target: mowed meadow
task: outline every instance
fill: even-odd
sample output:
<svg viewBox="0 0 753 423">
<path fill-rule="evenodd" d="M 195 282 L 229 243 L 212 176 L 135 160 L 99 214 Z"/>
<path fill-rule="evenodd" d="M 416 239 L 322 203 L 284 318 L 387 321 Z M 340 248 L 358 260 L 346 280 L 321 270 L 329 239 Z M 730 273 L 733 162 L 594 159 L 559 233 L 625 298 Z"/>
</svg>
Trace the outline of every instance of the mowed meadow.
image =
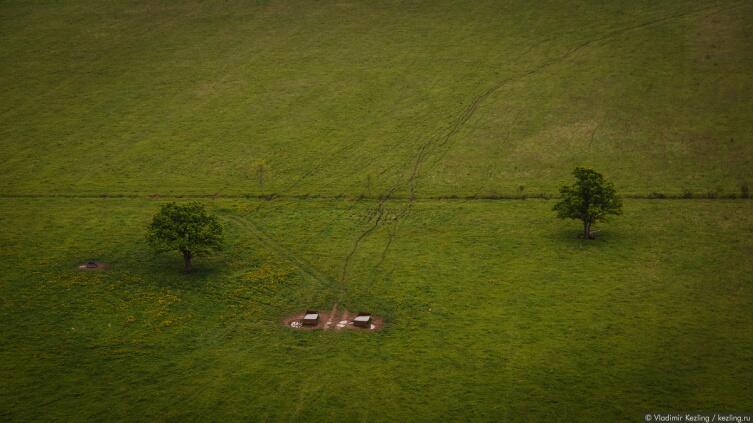
<svg viewBox="0 0 753 423">
<path fill-rule="evenodd" d="M 753 184 L 750 117 L 753 113 L 753 5 L 746 1 L 596 2 L 531 2 L 517 1 L 441 2 L 149 2 L 129 1 L 108 3 L 9 2 L 0 6 L 0 79 L 2 86 L 0 188 L 4 194 L 321 195 L 376 196 L 397 186 L 397 194 L 407 194 L 407 182 L 417 169 L 416 189 L 428 196 L 510 195 L 522 189 L 531 194 L 553 194 L 575 165 L 587 163 L 608 172 L 620 190 L 629 194 L 738 193 L 741 183 Z"/>
<path fill-rule="evenodd" d="M 402 2 L 370 1 L 144 2 L 36 2 L 0 3 L 0 381 L 0 420 L 500 421 L 635 421 L 648 412 L 753 411 L 753 202 L 748 197 L 753 174 L 753 4 L 744 1 Z M 226 248 L 213 256 L 197 258 L 193 273 L 183 273 L 179 254 L 153 255 L 144 239 L 147 224 L 162 203 L 199 198 L 220 220 L 226 231 Z M 558 191 L 578 164 L 604 172 L 625 197 L 624 214 L 597 226 L 597 240 L 579 240 L 579 222 L 557 220 L 552 210 Z M 305 309 L 330 310 L 336 303 L 340 309 L 374 312 L 386 321 L 382 331 L 297 331 L 282 324 L 284 318 Z M 109 265 L 103 270 L 81 271 L 78 265 L 93 258 Z"/>
</svg>

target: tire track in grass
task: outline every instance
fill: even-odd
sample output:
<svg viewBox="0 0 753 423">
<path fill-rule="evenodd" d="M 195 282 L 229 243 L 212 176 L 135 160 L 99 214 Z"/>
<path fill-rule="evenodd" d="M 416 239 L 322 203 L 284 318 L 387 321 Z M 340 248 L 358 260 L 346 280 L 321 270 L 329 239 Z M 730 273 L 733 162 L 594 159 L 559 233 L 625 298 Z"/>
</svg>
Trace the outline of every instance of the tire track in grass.
<svg viewBox="0 0 753 423">
<path fill-rule="evenodd" d="M 355 255 L 360 244 L 367 236 L 376 230 L 382 221 L 384 214 L 384 206 L 396 188 L 393 189 L 380 199 L 377 206 L 374 210 L 373 216 L 369 216 L 369 221 L 374 218 L 374 223 L 356 237 L 351 248 L 346 256 L 345 256 L 339 281 L 342 286 L 344 291 L 347 275 L 352 259 Z"/>
<path fill-rule="evenodd" d="M 395 222 L 392 226 L 388 231 L 388 240 L 380 256 L 379 262 L 375 265 L 374 269 L 381 267 L 385 260 L 388 252 L 394 240 L 397 236 L 398 228 L 398 223 L 400 222 Z"/>
<path fill-rule="evenodd" d="M 305 260 L 298 257 L 290 252 L 269 236 L 254 223 L 250 219 L 233 216 L 226 216 L 227 219 L 244 228 L 249 230 L 256 239 L 263 245 L 269 248 L 275 254 L 290 262 L 302 272 L 325 286 L 338 286 L 337 282 Z"/>
<path fill-rule="evenodd" d="M 384 217 L 384 200 L 379 203 L 377 207 L 374 218 L 374 222 L 356 238 L 349 253 L 345 257 L 339 281 L 344 285 L 349 267 L 353 257 L 355 255 L 360 243 L 370 234 L 378 228 Z"/>
</svg>

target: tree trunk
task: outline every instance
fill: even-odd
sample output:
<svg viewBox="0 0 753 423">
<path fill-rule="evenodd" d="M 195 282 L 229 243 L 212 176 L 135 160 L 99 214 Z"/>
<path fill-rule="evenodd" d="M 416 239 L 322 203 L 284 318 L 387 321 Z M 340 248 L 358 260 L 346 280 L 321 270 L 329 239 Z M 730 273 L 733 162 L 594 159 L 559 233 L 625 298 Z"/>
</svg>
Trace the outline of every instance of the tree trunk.
<svg viewBox="0 0 753 423">
<path fill-rule="evenodd" d="M 591 221 L 587 219 L 582 222 L 584 223 L 583 230 L 584 228 L 583 237 L 585 239 L 593 239 L 591 232 Z"/>
<path fill-rule="evenodd" d="M 192 256 L 190 251 L 183 251 L 182 254 L 183 254 L 184 262 L 184 268 L 186 272 L 190 272 L 191 270 L 191 262 Z"/>
</svg>

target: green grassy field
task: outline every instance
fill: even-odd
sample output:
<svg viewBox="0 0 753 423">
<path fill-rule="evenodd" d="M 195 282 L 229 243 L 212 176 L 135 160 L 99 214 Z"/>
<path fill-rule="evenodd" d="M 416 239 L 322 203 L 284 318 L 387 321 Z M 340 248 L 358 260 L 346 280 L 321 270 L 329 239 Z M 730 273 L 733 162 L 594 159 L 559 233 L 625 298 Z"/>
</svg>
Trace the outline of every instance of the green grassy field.
<svg viewBox="0 0 753 423">
<path fill-rule="evenodd" d="M 0 123 L 4 159 L 0 164 L 0 189 L 6 194 L 220 194 L 377 195 L 397 185 L 403 194 L 417 161 L 416 193 L 427 196 L 516 194 L 522 185 L 527 193 L 553 193 L 577 163 L 608 170 L 623 193 L 738 193 L 741 183 L 753 184 L 750 117 L 753 113 L 753 4 L 744 1 L 538 2 L 511 1 L 447 2 L 193 2 L 5 2 L 0 8 L 0 82 L 3 95 Z M 259 165 L 264 169 L 264 183 L 259 183 Z"/>
<path fill-rule="evenodd" d="M 753 411 L 753 201 L 738 198 L 745 183 L 753 186 L 753 3 L 743 1 L 475 2 L 132 1 L 0 2 L 0 420 L 511 421 L 637 421 L 648 411 Z M 143 239 L 147 223 L 162 203 L 200 196 L 227 229 L 227 247 L 222 253 L 196 261 L 194 273 L 184 274 L 178 254 L 153 255 Z M 625 199 L 625 214 L 599 227 L 598 240 L 580 241 L 578 224 L 555 219 L 552 197 L 576 165 L 593 166 L 614 182 Z M 296 331 L 283 325 L 282 318 L 307 308 L 330 310 L 334 304 L 352 311 L 369 310 L 386 318 L 383 331 Z M 111 265 L 103 271 L 81 271 L 76 266 L 92 258 Z M 662 195 L 693 199 L 649 200 Z"/>
<path fill-rule="evenodd" d="M 311 201 L 284 204 L 217 201 L 212 204 L 228 230 L 228 249 L 220 256 L 198 262 L 198 271 L 188 277 L 180 273 L 180 257 L 153 258 L 144 248 L 141 231 L 157 203 L 143 200 L 2 200 L 0 215 L 7 228 L 3 237 L 2 284 L 1 408 L 11 419 L 210 419 L 241 418 L 281 420 L 542 420 L 635 420 L 648 410 L 750 410 L 749 380 L 753 372 L 753 294 L 750 258 L 753 253 L 753 203 L 742 201 L 628 201 L 626 215 L 603 231 L 600 240 L 586 244 L 574 238 L 578 230 L 551 219 L 550 201 L 423 202 L 401 223 L 383 260 L 389 230 L 380 231 L 363 243 L 343 284 L 336 278 L 369 203 Z M 388 323 L 383 332 L 295 332 L 279 323 L 283 316 L 307 306 L 328 310 L 335 301 L 350 309 L 367 309 L 384 315 Z M 105 272 L 81 272 L 75 266 L 90 255 L 112 264 Z M 264 228 L 261 238 L 249 227 L 252 223 Z M 308 265 L 333 278 L 309 273 Z"/>
<path fill-rule="evenodd" d="M 628 201 L 626 215 L 603 232 L 598 241 L 585 244 L 573 237 L 577 230 L 552 220 L 548 201 L 420 202 L 412 215 L 402 222 L 383 260 L 388 231 L 380 231 L 361 245 L 345 283 L 307 271 L 309 265 L 335 277 L 351 247 L 353 233 L 363 229 L 369 203 L 311 201 L 286 203 L 212 202 L 228 231 L 228 249 L 220 256 L 198 262 L 198 271 L 190 276 L 181 275 L 179 256 L 155 259 L 145 251 L 140 232 L 157 204 L 146 200 L 3 200 L 1 214 L 5 223 L 2 298 L 2 408 L 8 417 L 19 420 L 77 417 L 89 419 L 151 418 L 314 420 L 569 420 L 635 420 L 648 410 L 750 409 L 749 377 L 753 372 L 753 281 L 749 267 L 753 244 L 753 203 L 741 201 Z M 386 330 L 374 333 L 296 332 L 280 324 L 282 316 L 308 306 L 329 309 L 336 300 L 345 308 L 374 310 L 387 318 Z M 80 272 L 75 266 L 92 255 L 113 266 L 102 272 Z M 261 237 L 248 227 L 252 224 L 265 228 Z"/>
</svg>

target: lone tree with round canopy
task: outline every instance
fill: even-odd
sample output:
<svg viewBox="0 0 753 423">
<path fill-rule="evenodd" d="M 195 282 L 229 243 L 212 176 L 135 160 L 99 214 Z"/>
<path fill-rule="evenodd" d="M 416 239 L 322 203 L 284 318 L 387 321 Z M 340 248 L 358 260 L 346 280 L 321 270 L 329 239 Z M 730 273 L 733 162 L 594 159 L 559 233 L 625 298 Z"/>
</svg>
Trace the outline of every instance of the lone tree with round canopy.
<svg viewBox="0 0 753 423">
<path fill-rule="evenodd" d="M 576 167 L 573 173 L 577 181 L 571 186 L 564 186 L 560 188 L 562 200 L 555 205 L 553 209 L 559 218 L 566 219 L 577 219 L 583 221 L 583 239 L 594 239 L 592 232 L 593 223 L 599 221 L 605 221 L 608 215 L 622 215 L 622 201 L 617 195 L 613 184 L 605 179 L 601 174 L 591 169 L 580 167 Z"/>
<path fill-rule="evenodd" d="M 221 250 L 223 239 L 223 230 L 216 217 L 208 214 L 202 204 L 196 202 L 180 205 L 174 202 L 162 205 L 160 210 L 154 217 L 148 228 L 146 238 L 150 245 L 158 252 L 172 251 L 176 250 L 183 255 L 185 271 L 190 272 L 192 258 L 198 255 L 202 255 Z"/>
</svg>

